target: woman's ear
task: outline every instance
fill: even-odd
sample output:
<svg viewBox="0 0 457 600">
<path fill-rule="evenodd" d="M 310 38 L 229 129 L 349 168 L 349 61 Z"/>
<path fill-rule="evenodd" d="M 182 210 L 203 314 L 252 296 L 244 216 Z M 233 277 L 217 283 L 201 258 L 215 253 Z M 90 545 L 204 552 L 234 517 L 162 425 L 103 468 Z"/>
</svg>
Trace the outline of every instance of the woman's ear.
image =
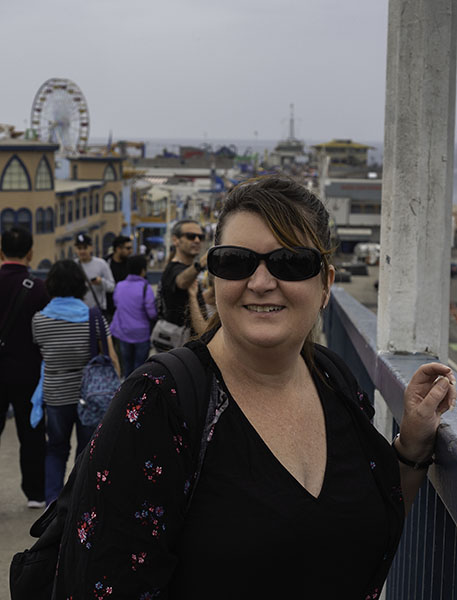
<svg viewBox="0 0 457 600">
<path fill-rule="evenodd" d="M 328 274 L 327 285 L 325 289 L 323 290 L 323 294 L 321 308 L 324 309 L 327 305 L 329 301 L 331 291 L 331 287 L 333 284 L 335 277 L 335 269 L 333 265 L 329 265 L 328 270 Z"/>
</svg>

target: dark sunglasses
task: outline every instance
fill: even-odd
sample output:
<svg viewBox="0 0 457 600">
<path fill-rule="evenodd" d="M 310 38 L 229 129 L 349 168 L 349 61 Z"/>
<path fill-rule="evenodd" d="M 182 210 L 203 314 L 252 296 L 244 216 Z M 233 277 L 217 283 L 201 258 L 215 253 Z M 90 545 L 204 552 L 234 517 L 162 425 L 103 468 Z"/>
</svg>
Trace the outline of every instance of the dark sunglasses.
<svg viewBox="0 0 457 600">
<path fill-rule="evenodd" d="M 190 241 L 194 241 L 197 237 L 200 241 L 204 241 L 205 237 L 205 234 L 201 233 L 195 233 L 185 232 L 187 233 L 183 233 L 178 237 L 184 237 L 188 240 Z"/>
<path fill-rule="evenodd" d="M 248 248 L 227 245 L 213 247 L 208 251 L 207 266 L 210 273 L 219 278 L 230 280 L 240 280 L 250 277 L 256 270 L 261 260 L 265 261 L 268 271 L 278 279 L 286 281 L 302 281 L 318 275 L 322 267 L 322 257 L 320 252 L 314 248 L 300 247 L 292 249 L 280 248 L 264 254 L 258 253 Z"/>
</svg>

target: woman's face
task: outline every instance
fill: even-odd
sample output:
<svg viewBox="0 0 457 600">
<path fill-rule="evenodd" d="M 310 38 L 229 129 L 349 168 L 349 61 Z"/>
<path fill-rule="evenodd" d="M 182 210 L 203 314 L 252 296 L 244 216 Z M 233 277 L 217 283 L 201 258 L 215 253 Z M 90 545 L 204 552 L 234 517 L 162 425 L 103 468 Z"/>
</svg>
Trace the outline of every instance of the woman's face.
<svg viewBox="0 0 457 600">
<path fill-rule="evenodd" d="M 321 274 L 305 281 L 285 281 L 275 278 L 268 270 L 263 260 L 252 275 L 244 280 L 232 281 L 215 277 L 215 289 L 217 308 L 224 331 L 233 339 L 246 346 L 270 348 L 296 345 L 299 349 L 315 323 L 320 309 L 327 299 L 327 292 L 324 288 Z M 221 245 L 230 245 L 246 247 L 260 253 L 266 253 L 281 247 L 262 218 L 254 212 L 239 212 L 227 218 L 222 234 Z M 329 276 L 329 288 L 333 281 L 334 271 L 331 266 Z"/>
</svg>

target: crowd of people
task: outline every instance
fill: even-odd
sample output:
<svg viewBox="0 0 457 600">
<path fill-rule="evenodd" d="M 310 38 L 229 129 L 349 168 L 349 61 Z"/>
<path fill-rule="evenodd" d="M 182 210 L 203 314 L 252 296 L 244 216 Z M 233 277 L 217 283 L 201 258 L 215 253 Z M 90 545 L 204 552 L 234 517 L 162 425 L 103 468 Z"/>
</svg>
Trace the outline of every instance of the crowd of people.
<svg viewBox="0 0 457 600">
<path fill-rule="evenodd" d="M 450 368 L 437 362 L 419 367 L 406 389 L 400 435 L 390 444 L 372 425 L 373 408 L 343 360 L 315 342 L 321 313 L 327 305 L 334 276 L 328 212 L 318 198 L 303 186 L 285 177 L 267 176 L 235 186 L 229 193 L 220 212 L 213 247 L 203 250 L 204 230 L 191 218 L 177 222 L 172 231 L 173 250 L 157 289 L 157 299 L 145 278 L 147 264 L 145 256 L 131 256 L 128 237 L 119 245 L 110 265 L 92 256 L 91 238 L 81 233 L 76 239 L 77 261 L 57 261 L 44 284 L 36 281 L 21 310 L 27 310 L 30 332 L 24 327 L 20 345 L 8 334 L 10 365 L 24 383 L 20 393 L 11 380 L 5 402 L 26 404 L 38 380 L 40 360 L 44 361 L 43 397 L 47 424 L 27 428 L 46 465 L 33 473 L 47 473 L 42 488 L 23 468 L 23 489 L 29 501 L 49 503 L 60 491 L 69 449 L 69 432 L 76 423 L 79 447 L 85 446 L 61 545 L 54 590 L 57 598 L 205 598 L 232 599 L 295 597 L 297 592 L 325 600 L 337 597 L 365 600 L 378 598 L 398 546 L 405 517 L 433 459 L 435 438 L 442 414 L 456 404 L 455 378 Z M 91 305 L 101 309 L 114 365 L 119 355 L 124 380 L 96 432 L 78 428 L 76 383 L 87 356 L 84 349 L 88 338 L 87 314 Z M 186 345 L 207 375 L 207 405 L 188 409 L 201 420 L 188 422 L 185 407 L 194 400 L 157 361 L 143 363 L 149 354 L 173 348 L 175 338 Z M 15 229 L 3 234 L 0 285 L 23 287 L 31 254 L 32 236 Z M 108 312 L 107 294 L 112 293 L 113 313 Z M 12 293 L 4 309 L 10 310 L 15 301 Z M 126 270 L 111 265 L 126 259 Z M 25 366 L 24 342 L 29 344 Z"/>
<path fill-rule="evenodd" d="M 44 282 L 29 275 L 29 268 L 33 253 L 33 238 L 29 232 L 18 227 L 3 233 L 1 241 L 2 265 L 0 272 L 0 308 L 3 318 L 0 322 L 0 334 L 10 319 L 15 320 L 0 352 L 0 381 L 3 385 L 0 408 L 0 434 L 4 427 L 8 409 L 13 411 L 20 443 L 20 460 L 23 488 L 29 508 L 44 508 L 58 496 L 63 486 L 71 448 L 70 441 L 74 427 L 77 441 L 76 456 L 85 447 L 95 428 L 82 424 L 77 413 L 83 370 L 90 358 L 89 309 L 96 307 L 101 312 L 110 357 L 120 377 L 124 379 L 160 348 L 151 347 L 151 333 L 157 319 L 157 298 L 147 280 L 148 259 L 145 254 L 133 255 L 133 243 L 128 236 L 120 235 L 113 240 L 112 251 L 105 259 L 94 256 L 91 237 L 83 233 L 77 234 L 74 244 L 75 259 L 58 260 L 51 268 Z M 204 257 L 200 269 L 191 268 L 192 273 L 181 288 L 181 278 L 176 285 L 175 279 L 184 266 L 195 263 L 204 237 L 200 225 L 192 220 L 176 224 L 172 238 L 176 252 L 165 271 L 162 286 L 165 301 L 170 309 L 163 317 L 189 326 L 189 334 L 203 331 L 206 311 L 198 319 L 193 309 L 194 329 L 191 325 L 189 309 L 197 297 L 204 308 L 201 286 L 195 279 L 204 266 Z M 21 291 L 23 297 L 18 315 L 13 314 Z M 189 240 L 189 229 L 197 232 L 193 240 Z M 187 285 L 192 288 L 187 302 Z M 159 263 L 163 263 L 163 256 L 158 256 Z M 97 338 L 100 343 L 100 333 L 97 328 Z"/>
</svg>

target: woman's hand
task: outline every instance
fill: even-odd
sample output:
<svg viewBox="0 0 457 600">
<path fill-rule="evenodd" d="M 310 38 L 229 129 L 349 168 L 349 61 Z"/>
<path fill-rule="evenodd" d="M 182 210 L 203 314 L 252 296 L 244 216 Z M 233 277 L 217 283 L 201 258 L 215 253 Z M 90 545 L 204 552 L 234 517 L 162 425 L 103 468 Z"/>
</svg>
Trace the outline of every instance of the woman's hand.
<svg viewBox="0 0 457 600">
<path fill-rule="evenodd" d="M 421 366 L 415 373 L 405 391 L 404 398 L 404 411 L 400 431 L 400 437 L 395 444 L 399 453 L 406 458 L 415 462 L 421 462 L 428 459 L 433 453 L 436 432 L 440 423 L 441 415 L 454 407 L 457 395 L 456 380 L 451 369 L 441 363 L 429 363 Z"/>
</svg>

